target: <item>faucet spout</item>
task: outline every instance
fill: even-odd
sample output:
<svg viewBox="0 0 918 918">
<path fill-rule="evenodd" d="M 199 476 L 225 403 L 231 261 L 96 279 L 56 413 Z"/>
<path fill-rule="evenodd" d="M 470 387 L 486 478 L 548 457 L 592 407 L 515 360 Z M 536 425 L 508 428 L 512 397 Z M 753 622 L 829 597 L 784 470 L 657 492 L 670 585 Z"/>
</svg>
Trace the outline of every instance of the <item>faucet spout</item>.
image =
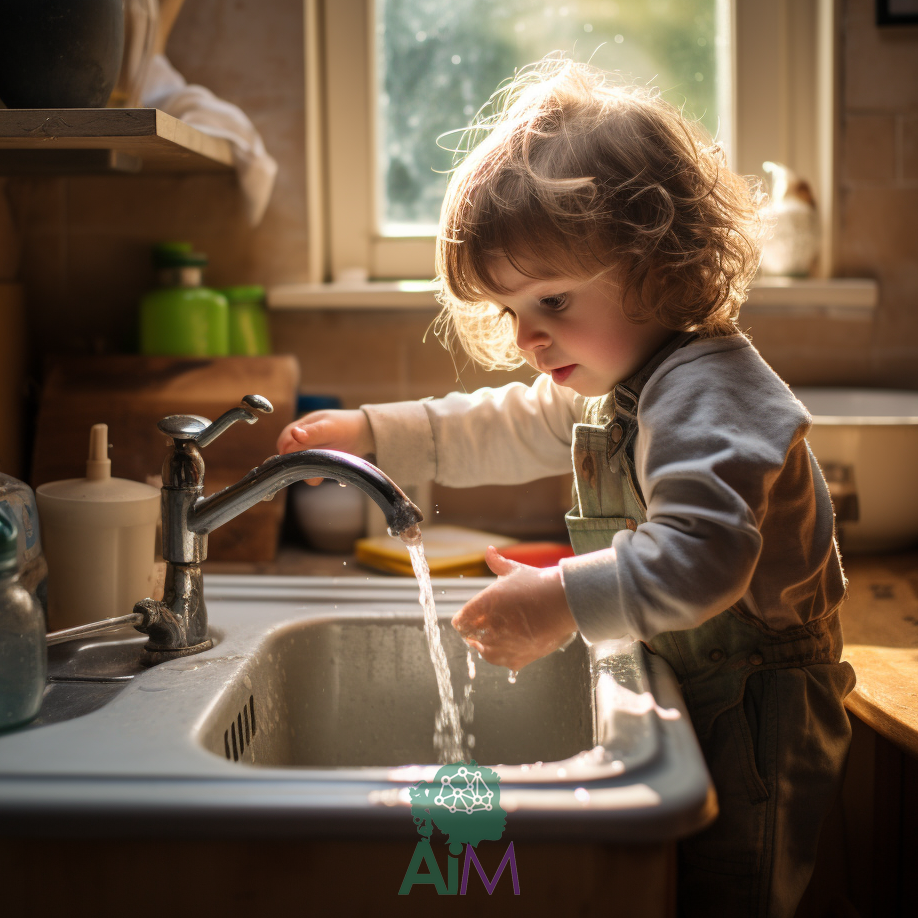
<svg viewBox="0 0 918 918">
<path fill-rule="evenodd" d="M 136 627 L 150 637 L 144 648 L 149 663 L 202 652 L 214 645 L 208 633 L 201 564 L 206 559 L 208 534 L 259 502 L 273 497 L 278 491 L 302 479 L 329 478 L 355 486 L 371 497 L 382 509 L 391 533 L 411 542 L 420 538 L 421 512 L 391 479 L 369 462 L 346 453 L 327 450 L 307 450 L 272 457 L 231 486 L 207 497 L 202 497 L 205 468 L 200 450 L 237 420 L 256 422 L 254 411 L 268 413 L 274 409 L 262 396 L 248 395 L 239 407 L 228 411 L 215 422 L 194 415 L 175 415 L 162 419 L 157 427 L 173 441 L 163 467 L 162 509 L 163 513 L 163 557 L 167 564 L 162 601 L 146 598 L 136 603 L 131 617 Z"/>
<path fill-rule="evenodd" d="M 384 513 L 390 531 L 396 536 L 423 520 L 421 511 L 388 476 L 369 462 L 347 453 L 329 450 L 307 450 L 273 457 L 249 472 L 236 483 L 205 498 L 199 498 L 188 510 L 187 529 L 202 535 L 210 533 L 260 501 L 272 498 L 278 491 L 298 481 L 313 478 L 331 478 L 343 483 L 354 485 L 374 500 Z"/>
</svg>

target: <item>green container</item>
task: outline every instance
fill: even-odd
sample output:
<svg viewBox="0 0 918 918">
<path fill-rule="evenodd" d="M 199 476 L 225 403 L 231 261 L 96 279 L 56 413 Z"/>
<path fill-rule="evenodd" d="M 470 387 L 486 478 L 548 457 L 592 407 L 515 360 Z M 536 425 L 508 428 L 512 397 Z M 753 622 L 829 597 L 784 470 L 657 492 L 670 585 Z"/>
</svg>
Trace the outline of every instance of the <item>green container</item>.
<svg viewBox="0 0 918 918">
<path fill-rule="evenodd" d="M 229 304 L 229 339 L 230 353 L 234 355 L 254 356 L 271 354 L 270 336 L 267 315 L 264 307 L 265 291 L 264 287 L 259 285 L 242 285 L 224 288 L 220 291 L 226 298 Z"/>
<path fill-rule="evenodd" d="M 146 294 L 140 303 L 140 350 L 143 355 L 180 356 L 225 356 L 230 353 L 229 332 L 229 306 L 225 297 L 217 291 L 202 286 L 202 269 L 208 263 L 205 255 L 193 252 L 189 243 L 165 243 L 154 247 L 153 259 L 161 287 Z"/>
</svg>

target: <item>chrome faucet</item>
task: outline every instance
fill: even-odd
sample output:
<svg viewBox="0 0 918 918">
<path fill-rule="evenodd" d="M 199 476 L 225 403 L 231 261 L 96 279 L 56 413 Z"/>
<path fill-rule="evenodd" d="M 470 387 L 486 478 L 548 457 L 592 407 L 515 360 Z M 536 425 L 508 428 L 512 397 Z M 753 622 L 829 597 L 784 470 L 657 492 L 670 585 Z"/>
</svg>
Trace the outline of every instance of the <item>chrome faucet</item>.
<svg viewBox="0 0 918 918">
<path fill-rule="evenodd" d="M 422 513 L 384 473 L 367 461 L 340 451 L 309 450 L 274 456 L 222 491 L 203 497 L 204 462 L 200 451 L 239 419 L 251 424 L 259 419 L 255 412 L 272 413 L 272 403 L 259 395 L 247 395 L 240 404 L 211 423 L 208 419 L 192 415 L 173 415 L 160 421 L 157 428 L 173 441 L 163 465 L 162 509 L 163 517 L 162 548 L 167 567 L 163 601 L 144 599 L 134 605 L 134 627 L 150 636 L 145 646 L 150 664 L 204 651 L 213 646 L 208 631 L 200 563 L 206 559 L 208 534 L 262 500 L 269 500 L 280 490 L 298 481 L 314 478 L 332 478 L 363 490 L 381 507 L 393 536 L 405 533 L 422 520 Z"/>
</svg>

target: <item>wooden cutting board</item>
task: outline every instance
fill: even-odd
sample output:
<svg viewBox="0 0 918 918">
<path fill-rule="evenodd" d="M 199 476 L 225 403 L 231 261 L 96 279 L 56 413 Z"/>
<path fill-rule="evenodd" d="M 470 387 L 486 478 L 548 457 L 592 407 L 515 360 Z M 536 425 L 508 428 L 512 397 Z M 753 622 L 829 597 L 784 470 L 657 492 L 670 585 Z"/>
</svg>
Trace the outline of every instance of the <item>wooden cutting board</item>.
<svg viewBox="0 0 918 918">
<path fill-rule="evenodd" d="M 273 402 L 274 414 L 260 415 L 257 424 L 236 423 L 202 451 L 206 464 L 205 495 L 223 489 L 276 452 L 276 441 L 283 427 L 293 420 L 299 376 L 298 360 L 291 356 L 203 358 L 180 358 L 117 355 L 100 357 L 71 357 L 56 359 L 47 371 L 38 417 L 31 483 L 35 487 L 49 481 L 84 477 L 90 429 L 96 423 L 108 424 L 113 476 L 159 484 L 169 442 L 156 426 L 161 418 L 174 414 L 194 414 L 213 419 L 238 404 L 245 394 L 261 394 Z M 285 503 L 283 490 L 274 500 L 259 503 L 209 536 L 208 559 L 223 561 L 272 561 L 275 556 Z"/>
</svg>

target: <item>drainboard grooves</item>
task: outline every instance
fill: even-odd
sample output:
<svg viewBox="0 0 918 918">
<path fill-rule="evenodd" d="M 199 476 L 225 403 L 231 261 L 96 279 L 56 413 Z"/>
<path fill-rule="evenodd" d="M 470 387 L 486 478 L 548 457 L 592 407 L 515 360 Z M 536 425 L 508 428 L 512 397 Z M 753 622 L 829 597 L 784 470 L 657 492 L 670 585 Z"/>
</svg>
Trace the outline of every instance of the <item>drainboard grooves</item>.
<svg viewBox="0 0 918 918">
<path fill-rule="evenodd" d="M 237 761 L 244 752 L 247 746 L 251 747 L 252 741 L 256 733 L 256 722 L 254 706 L 254 696 L 250 695 L 248 702 L 230 723 L 230 727 L 224 732 L 225 757 Z"/>
</svg>

